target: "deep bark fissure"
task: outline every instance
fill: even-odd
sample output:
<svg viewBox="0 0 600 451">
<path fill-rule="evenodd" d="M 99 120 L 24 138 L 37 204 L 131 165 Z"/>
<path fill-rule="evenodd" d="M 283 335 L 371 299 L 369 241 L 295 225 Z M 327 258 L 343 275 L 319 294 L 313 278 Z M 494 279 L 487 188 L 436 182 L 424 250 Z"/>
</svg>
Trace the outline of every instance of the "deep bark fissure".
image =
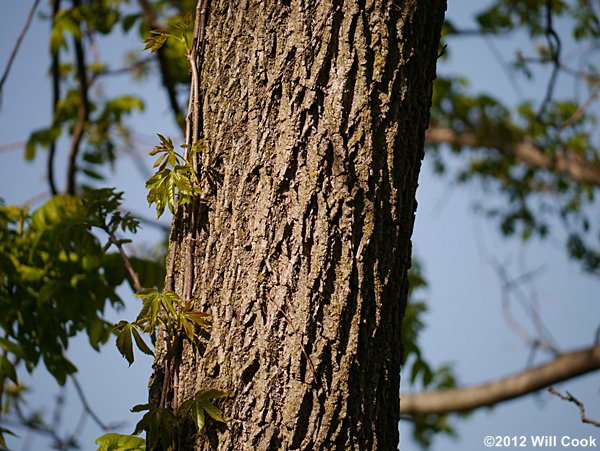
<svg viewBox="0 0 600 451">
<path fill-rule="evenodd" d="M 398 442 L 400 350 L 400 324 L 407 292 L 406 271 L 410 263 L 410 240 L 416 204 L 414 199 L 444 6 L 442 1 L 370 2 L 319 1 L 264 2 L 212 0 L 206 31 L 205 54 L 198 89 L 208 147 L 202 158 L 202 168 L 217 164 L 223 180 L 205 207 L 203 219 L 184 217 L 174 219 L 167 285 L 194 298 L 198 308 L 212 312 L 213 330 L 200 353 L 185 345 L 177 373 L 177 392 L 169 402 L 174 407 L 200 388 L 218 388 L 232 395 L 220 404 L 229 423 L 226 428 L 209 423 L 207 430 L 190 449 L 231 449 L 251 446 L 255 449 L 394 449 Z M 156 393 L 163 362 L 158 357 L 152 392 Z"/>
</svg>

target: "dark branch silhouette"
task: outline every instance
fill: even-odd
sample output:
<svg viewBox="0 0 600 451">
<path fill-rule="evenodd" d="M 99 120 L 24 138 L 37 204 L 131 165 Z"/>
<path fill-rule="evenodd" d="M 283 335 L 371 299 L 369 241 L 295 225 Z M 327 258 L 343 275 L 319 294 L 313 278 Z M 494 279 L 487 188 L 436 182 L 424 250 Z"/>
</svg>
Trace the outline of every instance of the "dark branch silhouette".
<svg viewBox="0 0 600 451">
<path fill-rule="evenodd" d="M 56 118 L 57 107 L 60 100 L 60 49 L 51 50 L 51 67 L 52 91 L 52 108 L 53 126 Z M 49 187 L 52 195 L 56 195 L 58 192 L 56 185 L 54 174 L 54 165 L 56 150 L 56 139 L 52 139 L 49 146 L 47 161 L 47 175 Z M 52 29 L 55 25 L 55 20 L 60 8 L 61 0 L 54 0 L 52 7 Z"/>
<path fill-rule="evenodd" d="M 85 53 L 82 41 L 80 36 L 74 36 L 73 43 L 74 41 L 76 67 L 79 84 L 80 106 L 77 120 L 73 131 L 72 136 L 68 159 L 67 180 L 67 187 L 66 192 L 69 194 L 75 194 L 75 179 L 77 171 L 77 156 L 79 152 L 81 143 L 89 117 L 89 107 L 88 92 L 89 86 L 85 58 Z M 81 1 L 73 0 L 73 6 L 77 7 Z"/>
</svg>

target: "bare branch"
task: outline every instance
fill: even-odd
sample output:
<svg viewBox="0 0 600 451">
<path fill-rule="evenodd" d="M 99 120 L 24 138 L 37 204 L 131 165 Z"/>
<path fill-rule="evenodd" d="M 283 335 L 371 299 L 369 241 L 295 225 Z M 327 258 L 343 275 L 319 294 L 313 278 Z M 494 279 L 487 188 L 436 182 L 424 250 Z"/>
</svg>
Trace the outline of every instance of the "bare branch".
<svg viewBox="0 0 600 451">
<path fill-rule="evenodd" d="M 554 344 L 550 333 L 543 324 L 537 304 L 534 300 L 524 294 L 521 289 L 521 286 L 527 284 L 534 278 L 538 276 L 543 269 L 542 267 L 524 273 L 514 278 L 510 277 L 506 268 L 491 255 L 490 262 L 496 272 L 501 282 L 502 300 L 502 308 L 503 314 L 507 323 L 527 344 L 531 345 L 531 351 L 530 362 L 538 348 L 544 349 L 550 352 L 555 356 L 560 354 L 558 347 Z M 511 293 L 518 300 L 525 312 L 532 322 L 536 329 L 537 336 L 531 336 L 524 327 L 521 326 L 512 313 L 510 306 L 511 302 Z"/>
<path fill-rule="evenodd" d="M 0 80 L 0 103 L 1 101 L 1 95 L 3 86 L 9 74 L 12 65 L 17 54 L 22 41 L 27 32 L 30 25 L 35 12 L 41 0 L 35 0 L 29 12 L 28 16 L 24 25 L 16 41 L 1 79 Z"/>
<path fill-rule="evenodd" d="M 581 155 L 566 148 L 562 154 L 550 155 L 532 142 L 528 140 L 517 142 L 511 142 L 479 137 L 476 132 L 471 130 L 460 132 L 444 127 L 431 126 L 426 133 L 426 140 L 432 143 L 443 143 L 460 146 L 493 148 L 502 154 L 516 157 L 529 167 L 533 169 L 546 169 L 556 171 L 570 176 L 575 182 L 588 183 L 600 187 L 600 163 L 587 161 Z"/>
<path fill-rule="evenodd" d="M 560 392 L 553 387 L 549 387 L 548 392 L 557 396 L 563 400 L 575 403 L 579 407 L 581 420 L 584 424 L 585 423 L 591 424 L 597 427 L 600 427 L 600 421 L 594 420 L 586 417 L 585 412 L 585 407 L 583 403 L 573 396 L 568 392 L 566 392 L 566 395 L 561 394 Z"/>
<path fill-rule="evenodd" d="M 401 414 L 420 414 L 462 412 L 496 404 L 526 395 L 560 382 L 600 369 L 600 344 L 595 346 L 562 354 L 554 359 L 547 363 L 498 380 L 475 386 L 418 393 L 401 394 Z"/>
<path fill-rule="evenodd" d="M 16 150 L 22 147 L 26 144 L 26 141 L 18 141 L 4 144 L 0 144 L 0 152 L 2 152 Z"/>
</svg>

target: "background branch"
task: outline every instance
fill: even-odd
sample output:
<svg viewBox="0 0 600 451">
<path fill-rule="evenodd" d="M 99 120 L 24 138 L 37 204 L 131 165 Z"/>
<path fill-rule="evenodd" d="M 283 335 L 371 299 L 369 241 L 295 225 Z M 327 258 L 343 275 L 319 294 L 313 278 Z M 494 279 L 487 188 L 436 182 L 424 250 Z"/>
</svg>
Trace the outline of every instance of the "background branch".
<svg viewBox="0 0 600 451">
<path fill-rule="evenodd" d="M 449 128 L 432 125 L 426 132 L 426 140 L 431 143 L 439 143 L 476 148 L 481 147 L 493 148 L 504 155 L 516 157 L 532 169 L 544 169 L 556 171 L 567 175 L 577 182 L 589 183 L 600 187 L 600 163 L 586 161 L 582 156 L 568 150 L 563 153 L 551 156 L 532 142 L 526 140 L 515 142 L 496 140 L 492 137 L 486 138 L 479 137 L 476 132 L 470 130 L 458 132 Z"/>
<path fill-rule="evenodd" d="M 592 347 L 565 353 L 547 363 L 498 380 L 470 387 L 434 391 L 419 393 L 401 394 L 401 414 L 420 414 L 462 412 L 482 407 L 489 406 L 529 394 L 554 384 L 600 369 L 600 344 Z"/>
</svg>

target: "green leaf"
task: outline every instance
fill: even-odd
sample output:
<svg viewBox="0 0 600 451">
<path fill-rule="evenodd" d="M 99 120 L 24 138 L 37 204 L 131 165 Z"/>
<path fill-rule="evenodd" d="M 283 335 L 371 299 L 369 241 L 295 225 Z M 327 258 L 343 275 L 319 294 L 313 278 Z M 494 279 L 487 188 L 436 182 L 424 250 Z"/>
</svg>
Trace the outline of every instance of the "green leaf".
<svg viewBox="0 0 600 451">
<path fill-rule="evenodd" d="M 176 22 L 175 25 L 178 28 L 185 31 L 189 28 L 192 22 L 192 16 L 191 12 L 188 11 L 184 16 L 184 17 Z"/>
<path fill-rule="evenodd" d="M 199 312 L 191 311 L 189 312 L 181 312 L 181 316 L 186 319 L 193 322 L 199 326 L 205 329 L 211 329 L 210 314 L 203 312 Z"/>
<path fill-rule="evenodd" d="M 16 437 L 16 434 L 11 431 L 11 430 L 1 427 L 0 428 L 0 446 L 7 448 L 7 445 L 4 436 L 4 434 L 8 434 Z"/>
<path fill-rule="evenodd" d="M 11 380 L 16 384 L 18 384 L 17 373 L 16 375 L 16 370 L 12 362 L 5 356 L 0 356 L 0 373 L 7 377 Z"/>
<path fill-rule="evenodd" d="M 83 173 L 92 179 L 97 180 L 104 180 L 105 177 L 101 174 L 91 169 L 87 168 L 82 168 Z"/>
<path fill-rule="evenodd" d="M 185 332 L 186 335 L 190 341 L 194 342 L 196 337 L 195 335 L 193 325 L 183 317 L 180 317 L 180 323 L 182 328 Z"/>
<path fill-rule="evenodd" d="M 125 321 L 122 321 L 115 327 L 120 328 L 116 341 L 116 345 L 118 349 L 121 354 L 128 362 L 130 367 L 134 360 L 133 348 L 132 339 L 132 331 L 133 325 Z"/>
<path fill-rule="evenodd" d="M 144 289 L 134 295 L 143 300 L 143 305 L 135 322 L 147 332 L 152 332 L 155 327 L 158 326 L 158 316 L 160 309 L 162 295 L 155 289 Z"/>
<path fill-rule="evenodd" d="M 25 152 L 24 156 L 25 160 L 30 161 L 32 161 L 35 157 L 36 153 L 36 149 L 35 142 L 31 139 L 27 141 L 25 148 Z"/>
<path fill-rule="evenodd" d="M 65 384 L 67 376 L 76 372 L 77 368 L 67 359 L 61 354 L 51 353 L 46 353 L 44 356 L 44 362 L 49 372 L 54 376 L 57 381 L 61 386 Z"/>
<path fill-rule="evenodd" d="M 124 16 L 121 23 L 123 31 L 125 33 L 126 33 L 134 26 L 136 21 L 140 18 L 140 14 L 135 13 L 137 14 L 131 14 Z"/>
<path fill-rule="evenodd" d="M 157 218 L 160 218 L 164 212 L 166 206 L 168 205 L 170 210 L 174 211 L 174 194 L 172 189 L 171 174 L 172 171 L 168 169 L 163 169 L 152 176 L 146 183 L 146 187 L 149 191 L 147 197 L 148 205 L 156 204 Z"/>
<path fill-rule="evenodd" d="M 167 37 L 162 31 L 158 30 L 151 30 L 150 32 L 151 36 L 144 40 L 145 44 L 144 50 L 150 49 L 150 52 L 153 53 L 159 50 L 166 41 Z"/>
<path fill-rule="evenodd" d="M 171 317 L 171 321 L 178 322 L 179 314 L 174 306 L 181 306 L 181 299 L 178 294 L 170 290 L 166 290 L 162 293 L 161 298 L 163 302 L 163 307 L 167 310 Z"/>
<path fill-rule="evenodd" d="M 90 344 L 96 351 L 99 351 L 100 349 L 99 345 L 105 343 L 109 339 L 111 332 L 112 328 L 111 324 L 104 320 L 99 318 L 93 320 L 88 328 L 88 333 Z"/>
<path fill-rule="evenodd" d="M 160 408 L 153 404 L 137 405 L 131 410 L 135 412 L 146 410 L 148 411 L 137 424 L 135 428 L 134 436 L 146 430 L 147 432 L 147 445 L 148 449 L 154 449 L 160 444 L 164 449 L 168 449 L 173 439 L 176 435 L 180 427 L 179 420 L 171 410 L 167 408 Z"/>
<path fill-rule="evenodd" d="M 144 288 L 136 293 L 135 296 L 142 299 L 146 299 L 146 298 L 155 296 L 159 293 L 157 289 L 153 288 Z"/>
<path fill-rule="evenodd" d="M 198 431 L 201 431 L 204 427 L 205 423 L 205 419 L 204 408 L 197 402 L 192 404 L 190 413 Z"/>
<path fill-rule="evenodd" d="M 212 418 L 217 421 L 224 423 L 226 422 L 222 416 L 222 411 L 211 402 L 207 400 L 203 401 L 198 403 L 206 412 Z"/>
<path fill-rule="evenodd" d="M 222 391 L 217 389 L 201 389 L 203 390 L 199 390 L 196 394 L 196 398 L 206 399 L 211 400 L 225 398 L 229 396 L 228 393 Z"/>
<path fill-rule="evenodd" d="M 150 409 L 157 407 L 153 404 L 151 403 L 148 403 L 144 404 L 139 404 L 130 409 L 131 411 L 132 412 L 137 413 L 148 410 L 152 410 Z"/>
<path fill-rule="evenodd" d="M 202 416 L 202 427 L 204 424 L 204 414 L 199 412 L 203 410 L 205 412 L 212 418 L 217 421 L 224 423 L 226 423 L 223 417 L 220 409 L 213 404 L 214 400 L 229 396 L 225 392 L 215 389 L 204 389 L 197 392 L 194 398 L 194 403 L 192 406 L 192 415 L 196 414 L 198 422 L 195 420 L 198 427 L 200 418 Z M 198 430 L 201 430 L 201 425 Z"/>
<path fill-rule="evenodd" d="M 98 438 L 95 443 L 100 445 L 97 451 L 146 451 L 146 443 L 144 439 L 131 435 L 126 435 L 114 433 L 107 433 Z"/>
<path fill-rule="evenodd" d="M 58 226 L 62 229 L 68 223 L 81 224 L 85 216 L 85 210 L 81 198 L 76 196 L 64 195 L 55 195 L 38 209 L 33 213 L 31 223 L 30 230 L 35 232 L 46 230 L 50 227 L 54 226 Z"/>
<path fill-rule="evenodd" d="M 135 327 L 131 329 L 131 330 L 137 346 L 143 353 L 153 356 L 153 352 L 148 346 L 142 338 L 136 328 Z"/>
<path fill-rule="evenodd" d="M 7 338 L 0 337 L 0 347 L 6 351 L 11 353 L 17 357 L 23 359 L 25 358 L 25 354 L 22 347 L 18 344 L 8 340 Z"/>
<path fill-rule="evenodd" d="M 32 132 L 26 144 L 24 157 L 27 161 L 31 161 L 35 158 L 37 146 L 47 147 L 60 136 L 61 132 L 60 126 L 54 126 L 48 128 L 38 129 Z"/>
</svg>

